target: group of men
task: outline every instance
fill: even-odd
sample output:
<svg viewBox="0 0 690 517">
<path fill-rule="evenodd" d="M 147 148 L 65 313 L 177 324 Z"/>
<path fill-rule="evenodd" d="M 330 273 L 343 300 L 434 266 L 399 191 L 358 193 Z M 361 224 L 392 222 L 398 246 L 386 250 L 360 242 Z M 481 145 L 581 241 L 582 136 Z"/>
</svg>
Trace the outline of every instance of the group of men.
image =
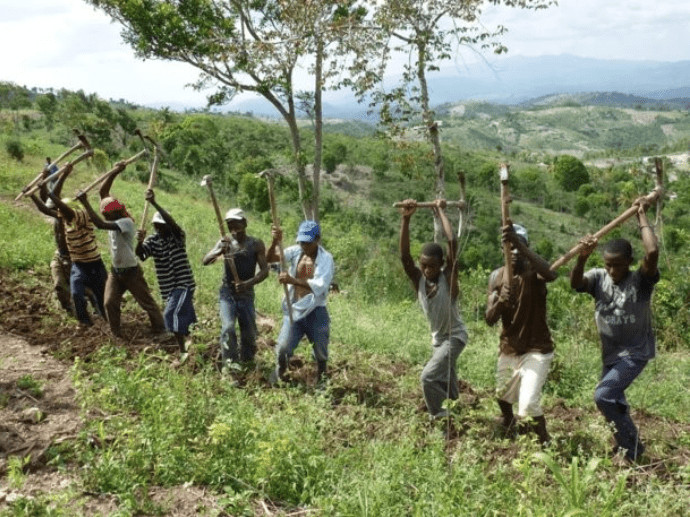
<svg viewBox="0 0 690 517">
<path fill-rule="evenodd" d="M 120 309 L 123 294 L 128 290 L 148 315 L 153 333 L 172 332 L 184 360 L 188 354 L 189 328 L 196 320 L 193 302 L 195 283 L 186 250 L 185 233 L 170 214 L 158 203 L 153 190 L 146 190 L 145 199 L 158 210 L 151 220 L 156 233 L 149 236 L 137 229 L 124 204 L 110 195 L 112 183 L 125 166 L 116 167 L 100 186 L 100 215 L 91 206 L 85 193 L 79 192 L 75 201 L 60 198 L 61 187 L 71 171 L 69 167 L 54 181 L 46 183 L 32 199 L 40 211 L 54 218 L 57 250 L 51 266 L 57 297 L 64 308 L 75 315 L 81 326 L 93 325 L 86 303 L 91 299 L 94 311 L 107 319 L 113 336 L 121 336 Z M 594 397 L 599 410 L 615 428 L 615 439 L 625 458 L 634 462 L 644 450 L 623 392 L 656 354 L 650 307 L 651 293 L 659 279 L 657 242 L 646 214 L 648 203 L 642 197 L 636 201 L 638 221 L 645 253 L 640 268 L 632 272 L 633 253 L 629 242 L 618 238 L 604 246 L 604 267 L 584 272 L 586 261 L 598 244 L 592 236 L 586 236 L 570 279 L 574 290 L 590 294 L 595 300 L 595 317 L 602 344 L 603 369 Z M 527 229 L 513 224 L 503 227 L 503 240 L 511 245 L 513 277 L 509 279 L 504 266 L 493 271 L 489 277 L 486 324 L 502 323 L 496 372 L 496 394 L 503 427 L 507 433 L 534 432 L 542 444 L 550 441 L 540 397 L 553 358 L 554 344 L 546 321 L 547 284 L 557 278 L 547 262 L 529 247 Z M 402 264 L 430 326 L 432 337 L 432 356 L 422 370 L 421 382 L 425 405 L 433 421 L 449 417 L 443 402 L 459 397 L 456 361 L 467 344 L 468 334 L 458 308 L 457 243 L 440 199 L 433 208 L 448 240 L 447 252 L 436 242 L 424 245 L 417 266 L 410 253 L 409 223 L 417 202 L 408 199 L 401 208 L 400 252 Z M 222 260 L 225 266 L 219 297 L 221 327 L 220 342 L 223 372 L 229 375 L 234 365 L 253 362 L 256 350 L 254 287 L 268 277 L 270 262 L 278 262 L 282 231 L 273 227 L 270 247 L 247 233 L 247 217 L 241 209 L 233 208 L 224 215 L 229 235 L 220 239 L 203 258 L 204 266 Z M 283 321 L 276 347 L 276 365 L 269 379 L 273 386 L 285 379 L 289 359 L 305 334 L 312 344 L 319 382 L 326 378 L 330 329 L 327 298 L 334 273 L 334 258 L 320 245 L 321 229 L 314 220 L 300 223 L 295 245 L 283 250 L 289 269 L 279 274 L 278 281 L 287 287 L 283 307 Z M 163 314 L 151 294 L 137 259 L 144 261 L 152 256 L 165 307 Z M 112 261 L 111 272 L 106 272 L 96 241 L 94 227 L 108 231 Z M 47 166 L 43 175 L 47 177 L 54 172 Z M 69 290 L 65 278 L 69 270 Z"/>
<path fill-rule="evenodd" d="M 57 250 L 51 266 L 55 291 L 62 307 L 85 327 L 93 326 L 86 299 L 91 301 L 94 312 L 107 320 L 114 337 L 122 337 L 120 312 L 123 295 L 128 291 L 149 317 L 152 335 L 173 334 L 179 347 L 182 362 L 188 357 L 190 328 L 197 320 L 193 303 L 195 283 L 186 248 L 185 233 L 172 216 L 157 201 L 153 189 L 146 190 L 145 198 L 157 211 L 151 219 L 155 232 L 148 237 L 143 229 L 138 230 L 124 204 L 109 194 L 114 180 L 125 168 L 122 163 L 116 165 L 100 186 L 99 214 L 93 208 L 84 192 L 78 192 L 74 201 L 60 198 L 62 187 L 72 168 L 68 166 L 61 175 L 51 178 L 57 171 L 48 157 L 39 194 L 30 197 L 41 212 L 53 218 Z M 233 365 L 253 363 L 257 335 L 253 288 L 269 276 L 268 262 L 279 262 L 278 247 L 282 241 L 282 233 L 277 227 L 272 230 L 272 241 L 268 251 L 261 240 L 247 234 L 247 218 L 240 208 L 232 208 L 224 215 L 229 235 L 222 238 L 202 259 L 205 266 L 222 259 L 225 267 L 219 298 L 221 325 L 220 346 L 223 375 L 231 375 Z M 320 244 L 320 225 L 308 219 L 300 224 L 295 245 L 283 250 L 290 269 L 280 273 L 278 281 L 286 287 L 291 304 L 284 303 L 284 319 L 277 346 L 276 367 L 269 381 L 274 385 L 285 379 L 289 359 L 305 334 L 314 345 L 318 379 L 322 381 L 327 371 L 330 320 L 326 307 L 327 296 L 334 274 L 333 258 Z M 162 313 L 151 293 L 138 262 L 153 257 L 160 291 L 165 307 Z M 111 271 L 107 272 L 98 247 L 94 228 L 108 231 L 112 263 Z M 238 345 L 236 326 L 239 326 L 240 338 Z"/>
<path fill-rule="evenodd" d="M 591 294 L 595 301 L 595 319 L 602 345 L 602 373 L 594 395 L 596 405 L 607 421 L 615 426 L 616 454 L 619 450 L 627 461 L 636 462 L 645 449 L 630 415 L 625 391 L 655 355 L 655 341 L 651 316 L 651 297 L 655 284 L 659 281 L 657 241 L 646 213 L 650 203 L 642 196 L 634 204 L 645 256 L 637 270 L 631 270 L 633 255 L 631 243 L 624 239 L 612 239 L 603 248 L 604 267 L 584 271 L 587 260 L 597 246 L 597 238 L 587 235 L 580 242 L 580 252 L 570 276 L 571 287 L 578 292 Z M 489 326 L 502 321 L 496 372 L 496 398 L 502 415 L 500 422 L 506 433 L 533 432 L 544 445 L 550 440 L 541 403 L 541 392 L 553 360 L 554 344 L 547 323 L 546 311 L 547 285 L 558 277 L 547 261 L 530 249 L 527 230 L 523 226 L 510 224 L 502 227 L 503 241 L 511 245 L 512 278 L 508 278 L 505 266 L 494 270 L 489 277 L 485 321 Z M 455 367 L 456 360 L 467 343 L 467 332 L 458 313 L 457 245 L 443 210 L 443 200 L 432 209 L 442 223 L 448 242 L 446 259 L 439 244 L 427 244 L 422 248 L 418 267 L 410 255 L 409 224 L 417 203 L 413 200 L 402 202 L 401 215 L 400 248 L 402 264 L 429 322 L 432 334 L 432 357 L 423 369 L 421 380 L 427 409 L 432 419 L 443 419 L 449 414 L 441 406 L 445 398 L 458 398 L 458 383 Z"/>
</svg>

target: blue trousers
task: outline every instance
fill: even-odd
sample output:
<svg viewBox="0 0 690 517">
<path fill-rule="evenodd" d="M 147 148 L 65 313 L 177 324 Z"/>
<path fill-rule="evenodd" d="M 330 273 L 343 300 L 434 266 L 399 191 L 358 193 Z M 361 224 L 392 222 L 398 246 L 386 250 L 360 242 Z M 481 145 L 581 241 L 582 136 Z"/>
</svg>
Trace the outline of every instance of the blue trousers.
<svg viewBox="0 0 690 517">
<path fill-rule="evenodd" d="M 92 301 L 95 299 L 97 305 L 96 309 L 101 315 L 105 315 L 104 302 L 104 295 L 106 280 L 108 275 L 102 260 L 91 262 L 73 262 L 71 267 L 70 276 L 70 288 L 77 318 L 83 324 L 88 325 L 92 324 L 91 318 L 87 310 L 87 300 L 85 290 L 88 287 L 93 294 Z"/>
<path fill-rule="evenodd" d="M 256 351 L 256 338 L 257 332 L 255 318 L 254 297 L 253 293 L 237 297 L 233 297 L 227 287 L 223 286 L 220 290 L 219 300 L 220 304 L 220 316 L 222 325 L 220 339 L 220 344 L 223 363 L 230 361 L 234 362 L 241 361 L 253 361 Z M 238 323 L 241 335 L 239 351 L 236 329 L 236 322 Z"/>
<path fill-rule="evenodd" d="M 594 399 L 597 406 L 608 422 L 612 422 L 616 429 L 614 436 L 618 447 L 626 450 L 626 457 L 633 461 L 644 452 L 644 446 L 639 439 L 638 431 L 630 416 L 629 407 L 624 392 L 643 370 L 647 364 L 646 360 L 635 359 L 624 356 L 613 364 L 603 366 L 601 379 L 594 393 Z"/>
<path fill-rule="evenodd" d="M 279 364 L 287 365 L 287 360 L 292 356 L 300 341 L 305 335 L 313 345 L 313 356 L 319 362 L 324 362 L 328 360 L 328 348 L 330 332 L 330 319 L 326 307 L 319 306 L 303 318 L 290 324 L 288 316 L 284 316 L 283 323 L 277 342 L 276 348 Z"/>
</svg>

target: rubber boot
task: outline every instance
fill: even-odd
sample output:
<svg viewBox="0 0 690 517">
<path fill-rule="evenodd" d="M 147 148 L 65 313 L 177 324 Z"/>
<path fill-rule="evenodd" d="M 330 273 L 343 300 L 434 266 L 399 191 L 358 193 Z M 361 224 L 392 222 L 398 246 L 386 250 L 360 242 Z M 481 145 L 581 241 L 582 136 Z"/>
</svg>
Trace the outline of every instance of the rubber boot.
<svg viewBox="0 0 690 517">
<path fill-rule="evenodd" d="M 497 401 L 502 414 L 502 421 L 501 423 L 507 435 L 511 436 L 515 434 L 516 423 L 513 411 L 512 404 L 502 400 L 498 399 Z"/>
<path fill-rule="evenodd" d="M 275 387 L 279 382 L 284 380 L 284 376 L 287 370 L 288 364 L 288 360 L 287 356 L 280 355 L 278 358 L 278 364 L 271 374 L 269 380 L 271 386 Z"/>
<path fill-rule="evenodd" d="M 550 437 L 547 431 L 545 418 L 542 414 L 542 416 L 532 418 L 532 431 L 538 436 L 539 442 L 543 445 L 547 444 L 550 440 Z"/>
<path fill-rule="evenodd" d="M 324 388 L 327 378 L 327 361 L 317 361 L 317 382 L 316 384 L 318 388 Z"/>
</svg>

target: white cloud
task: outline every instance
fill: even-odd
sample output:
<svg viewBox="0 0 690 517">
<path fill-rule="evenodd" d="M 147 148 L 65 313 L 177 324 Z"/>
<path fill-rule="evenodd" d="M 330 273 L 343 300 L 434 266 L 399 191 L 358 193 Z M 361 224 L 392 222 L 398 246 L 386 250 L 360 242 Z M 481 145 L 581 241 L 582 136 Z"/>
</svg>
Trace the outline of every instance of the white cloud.
<svg viewBox="0 0 690 517">
<path fill-rule="evenodd" d="M 30 86 L 79 89 L 108 98 L 124 98 L 140 104 L 160 102 L 202 106 L 205 102 L 205 94 L 184 86 L 195 81 L 199 73 L 188 64 L 136 60 L 132 49 L 122 42 L 118 25 L 112 23 L 106 15 L 80 0 L 0 0 L 0 47 L 3 51 L 0 79 Z M 481 21 L 489 28 L 501 24 L 510 30 L 503 40 L 509 49 L 508 56 L 570 53 L 579 56 L 609 59 L 647 59 L 663 61 L 690 60 L 690 3 L 686 0 L 608 0 L 560 0 L 559 5 L 541 11 L 487 7 Z M 471 51 L 463 50 L 451 66 L 461 69 L 464 63 L 477 60 Z M 498 63 L 501 58 L 489 55 L 488 60 Z"/>
</svg>

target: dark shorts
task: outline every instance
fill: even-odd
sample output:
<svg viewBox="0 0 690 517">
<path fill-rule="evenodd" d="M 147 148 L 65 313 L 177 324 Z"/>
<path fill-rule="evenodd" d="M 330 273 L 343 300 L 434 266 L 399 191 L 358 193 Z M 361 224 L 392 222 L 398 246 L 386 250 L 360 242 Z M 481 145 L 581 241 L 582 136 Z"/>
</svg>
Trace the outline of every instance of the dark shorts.
<svg viewBox="0 0 690 517">
<path fill-rule="evenodd" d="M 184 335 L 189 334 L 189 326 L 197 322 L 193 301 L 194 288 L 175 288 L 170 294 L 167 300 L 163 316 L 164 316 L 165 326 L 168 331 Z"/>
</svg>

